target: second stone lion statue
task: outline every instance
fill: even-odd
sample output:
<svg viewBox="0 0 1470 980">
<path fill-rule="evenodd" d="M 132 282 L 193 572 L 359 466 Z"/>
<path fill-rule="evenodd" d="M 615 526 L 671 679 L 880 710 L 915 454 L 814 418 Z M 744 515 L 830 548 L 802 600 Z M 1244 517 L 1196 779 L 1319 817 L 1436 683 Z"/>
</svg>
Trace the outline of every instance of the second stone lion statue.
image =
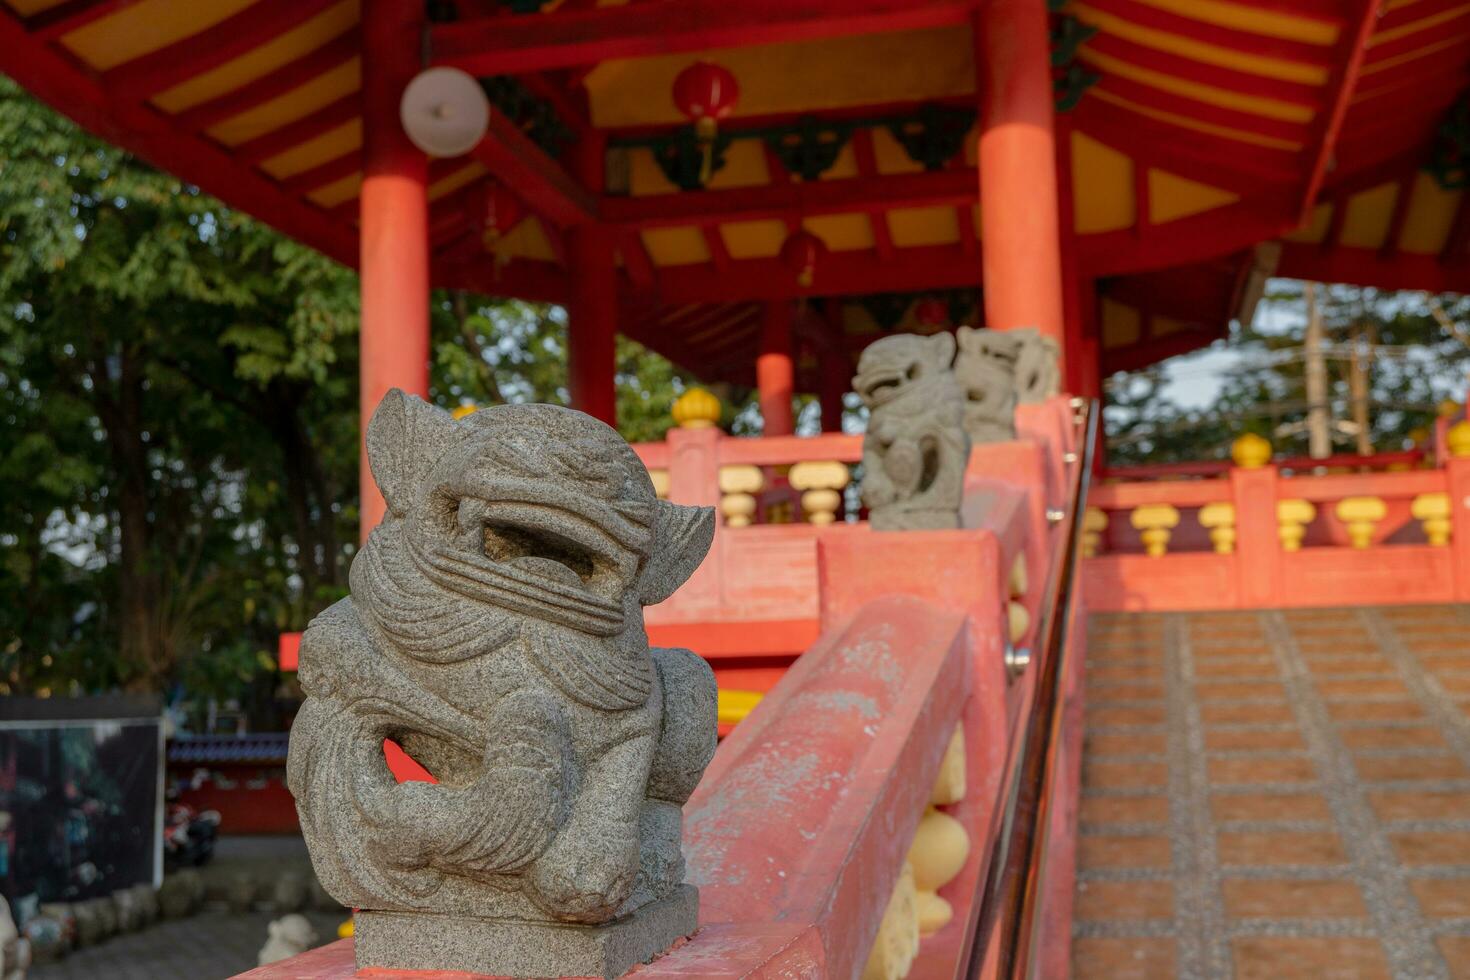
<svg viewBox="0 0 1470 980">
<path fill-rule="evenodd" d="M 869 521 L 875 530 L 953 529 L 959 527 L 959 511 L 971 442 L 964 429 L 964 398 L 952 368 L 955 352 L 955 337 L 945 332 L 926 337 L 906 333 L 883 338 L 864 349 L 853 385 L 871 413 L 863 448 L 863 501 L 869 509 Z"/>
<path fill-rule="evenodd" d="M 582 413 L 547 405 L 495 406 L 457 421 L 418 399 L 393 390 L 378 408 L 367 431 L 367 455 L 389 511 L 351 564 L 351 595 L 316 617 L 302 638 L 299 679 L 308 696 L 292 728 L 288 775 L 317 874 L 334 899 L 358 909 L 451 914 L 519 923 L 604 923 L 672 895 L 683 882 L 681 810 L 716 748 L 716 689 L 709 666 L 687 650 L 649 648 L 641 608 L 665 599 L 697 568 L 713 539 L 713 512 L 659 501 L 641 462 L 614 430 Z M 384 739 L 392 739 L 439 781 L 397 783 L 384 760 Z"/>
</svg>

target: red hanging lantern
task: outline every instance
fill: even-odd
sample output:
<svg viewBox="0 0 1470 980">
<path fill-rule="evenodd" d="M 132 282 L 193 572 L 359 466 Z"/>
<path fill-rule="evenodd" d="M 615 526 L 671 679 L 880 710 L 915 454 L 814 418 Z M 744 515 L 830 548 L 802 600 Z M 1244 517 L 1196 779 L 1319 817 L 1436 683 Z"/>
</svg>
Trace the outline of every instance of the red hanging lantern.
<svg viewBox="0 0 1470 980">
<path fill-rule="evenodd" d="M 949 321 L 949 304 L 939 297 L 924 297 L 917 301 L 914 307 L 914 317 L 917 324 L 928 332 L 933 332 L 948 325 Z"/>
<path fill-rule="evenodd" d="M 815 235 L 805 230 L 801 229 L 788 236 L 781 250 L 781 260 L 795 275 L 801 289 L 809 289 L 813 285 L 816 265 L 827 250 L 825 243 Z"/>
<path fill-rule="evenodd" d="M 702 147 L 703 159 L 701 183 L 706 182 L 710 174 L 713 143 L 717 135 L 719 122 L 733 114 L 739 95 L 739 86 L 733 74 L 722 66 L 707 61 L 696 61 L 681 71 L 674 81 L 672 92 L 674 104 L 694 125 L 696 136 Z"/>
</svg>

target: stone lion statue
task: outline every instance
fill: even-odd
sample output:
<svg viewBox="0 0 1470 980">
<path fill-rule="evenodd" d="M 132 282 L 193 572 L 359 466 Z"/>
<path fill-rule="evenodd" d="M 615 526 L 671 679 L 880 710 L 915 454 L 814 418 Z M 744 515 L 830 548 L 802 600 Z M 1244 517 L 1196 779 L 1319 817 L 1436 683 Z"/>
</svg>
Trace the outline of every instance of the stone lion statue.
<svg viewBox="0 0 1470 980">
<path fill-rule="evenodd" d="M 1015 384 L 1018 404 L 1030 404 L 1039 403 L 1057 395 L 1060 389 L 1059 346 L 1054 338 L 1041 334 L 1036 328 L 1029 327 L 1008 331 L 1019 338 L 1020 344 L 1016 357 Z"/>
<path fill-rule="evenodd" d="M 714 536 L 713 510 L 660 502 L 639 459 L 613 429 L 582 413 L 545 404 L 487 408 L 459 420 L 395 389 L 379 404 L 367 431 L 367 454 L 388 513 L 352 561 L 349 596 L 317 616 L 302 637 L 299 678 L 307 697 L 291 731 L 288 778 L 317 874 L 327 891 L 343 905 L 368 910 L 440 913 L 525 922 L 603 923 L 671 894 L 683 881 L 681 810 L 716 748 L 716 689 L 709 666 L 687 650 L 649 648 L 641 608 L 667 598 L 699 566 Z M 439 781 L 397 783 L 384 762 L 384 739 L 392 739 Z"/>
<path fill-rule="evenodd" d="M 873 527 L 880 530 L 957 528 L 970 442 L 963 425 L 965 406 L 961 388 L 951 367 L 955 353 L 955 337 L 947 332 L 925 337 L 906 333 L 883 338 L 864 349 L 853 385 L 870 412 L 863 452 L 864 469 L 862 495 Z"/>
<path fill-rule="evenodd" d="M 1017 403 L 1016 374 L 1017 364 L 1023 345 L 1017 331 L 1001 331 L 961 327 L 957 331 L 959 350 L 955 363 L 955 373 L 964 392 L 964 426 L 972 441 L 981 444 L 1015 439 L 1014 412 Z"/>
</svg>

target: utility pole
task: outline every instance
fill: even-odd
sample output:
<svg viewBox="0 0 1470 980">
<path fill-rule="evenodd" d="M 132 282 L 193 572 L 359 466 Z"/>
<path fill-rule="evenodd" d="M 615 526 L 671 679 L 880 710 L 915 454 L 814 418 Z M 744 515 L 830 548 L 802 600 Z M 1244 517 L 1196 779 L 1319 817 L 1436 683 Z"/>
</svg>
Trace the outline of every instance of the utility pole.
<svg viewBox="0 0 1470 980">
<path fill-rule="evenodd" d="M 1355 429 L 1357 453 L 1362 456 L 1373 455 L 1369 413 L 1369 372 L 1372 354 L 1373 332 L 1361 324 L 1353 326 L 1350 342 L 1351 350 L 1349 381 L 1352 419 Z"/>
<path fill-rule="evenodd" d="M 1316 284 L 1310 282 L 1304 287 L 1308 318 L 1304 345 L 1305 383 L 1307 407 L 1307 427 L 1309 443 L 1309 456 L 1314 459 L 1323 459 L 1332 455 L 1330 407 L 1328 403 L 1326 365 L 1322 350 L 1323 328 L 1321 313 L 1317 298 Z"/>
</svg>

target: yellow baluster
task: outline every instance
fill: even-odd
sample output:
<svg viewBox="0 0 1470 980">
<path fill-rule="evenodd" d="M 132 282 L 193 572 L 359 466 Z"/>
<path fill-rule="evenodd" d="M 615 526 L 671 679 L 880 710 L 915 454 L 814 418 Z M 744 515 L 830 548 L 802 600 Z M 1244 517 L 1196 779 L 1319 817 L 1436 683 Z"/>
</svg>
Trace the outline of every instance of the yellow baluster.
<svg viewBox="0 0 1470 980">
<path fill-rule="evenodd" d="M 1208 530 L 1210 539 L 1216 553 L 1223 554 L 1234 553 L 1237 536 L 1235 506 L 1228 502 L 1214 502 L 1206 505 L 1200 509 L 1198 516 L 1199 524 Z"/>
<path fill-rule="evenodd" d="M 764 697 L 761 692 L 737 689 L 718 688 L 717 693 L 717 718 L 720 723 L 733 725 L 743 721 Z"/>
<path fill-rule="evenodd" d="M 693 387 L 683 394 L 673 404 L 671 413 L 676 423 L 682 428 L 708 428 L 717 424 L 721 414 L 721 406 L 719 400 L 704 388 Z"/>
<path fill-rule="evenodd" d="M 722 467 L 719 472 L 719 488 L 722 494 L 720 509 L 728 527 L 743 527 L 751 524 L 757 509 L 756 495 L 764 487 L 764 477 L 760 468 L 752 465 L 733 465 Z"/>
<path fill-rule="evenodd" d="M 1026 607 L 1019 602 L 1011 601 L 1007 605 L 1008 621 L 1008 633 L 1011 644 L 1019 644 L 1029 629 L 1031 617 Z"/>
<path fill-rule="evenodd" d="M 1386 516 L 1386 506 L 1382 498 L 1369 496 L 1345 498 L 1336 505 L 1335 514 L 1346 526 L 1351 545 L 1354 549 L 1365 549 L 1371 546 L 1376 525 Z"/>
<path fill-rule="evenodd" d="M 862 975 L 862 980 L 901 980 L 908 975 L 918 951 L 919 943 L 919 920 L 913 868 L 906 860 L 886 908 Z"/>
<path fill-rule="evenodd" d="M 1100 549 L 1103 534 L 1109 525 L 1109 519 L 1106 513 L 1099 508 L 1089 507 L 1084 514 L 1082 542 L 1081 540 L 1082 557 L 1087 558 L 1095 557 Z"/>
<path fill-rule="evenodd" d="M 1451 456 L 1458 458 L 1470 456 L 1470 420 L 1462 420 L 1449 428 L 1446 434 L 1446 444 Z"/>
<path fill-rule="evenodd" d="M 1270 462 L 1273 450 L 1270 442 L 1263 437 L 1253 433 L 1246 433 L 1234 440 L 1231 449 L 1231 457 L 1237 466 L 1247 469 L 1262 468 Z"/>
<path fill-rule="evenodd" d="M 1423 529 L 1429 544 L 1441 547 L 1450 543 L 1452 525 L 1450 496 L 1445 492 L 1433 492 L 1416 496 L 1411 503 L 1411 515 L 1422 523 Z"/>
<path fill-rule="evenodd" d="M 653 469 L 649 471 L 649 475 L 658 499 L 667 499 L 670 488 L 670 477 L 668 471 L 663 469 Z"/>
<path fill-rule="evenodd" d="M 1300 551 L 1307 527 L 1316 517 L 1316 507 L 1308 501 L 1299 499 L 1285 499 L 1277 502 L 1278 533 L 1282 550 L 1290 552 Z"/>
<path fill-rule="evenodd" d="M 1130 521 L 1133 527 L 1140 532 L 1140 538 L 1149 557 L 1161 557 L 1166 553 L 1172 530 L 1179 523 L 1179 514 L 1176 508 L 1168 504 L 1150 504 L 1136 507 L 1131 514 Z"/>
<path fill-rule="evenodd" d="M 1029 588 L 1028 569 L 1024 553 L 1018 553 L 1013 561 L 1008 581 L 1008 588 L 1011 598 L 1019 598 L 1024 596 Z"/>
<path fill-rule="evenodd" d="M 793 488 L 802 492 L 801 506 L 808 522 L 817 525 L 825 525 L 835 522 L 836 512 L 842 501 L 841 491 L 850 483 L 851 475 L 846 464 L 835 461 L 805 461 L 792 465 L 788 479 Z"/>
</svg>

